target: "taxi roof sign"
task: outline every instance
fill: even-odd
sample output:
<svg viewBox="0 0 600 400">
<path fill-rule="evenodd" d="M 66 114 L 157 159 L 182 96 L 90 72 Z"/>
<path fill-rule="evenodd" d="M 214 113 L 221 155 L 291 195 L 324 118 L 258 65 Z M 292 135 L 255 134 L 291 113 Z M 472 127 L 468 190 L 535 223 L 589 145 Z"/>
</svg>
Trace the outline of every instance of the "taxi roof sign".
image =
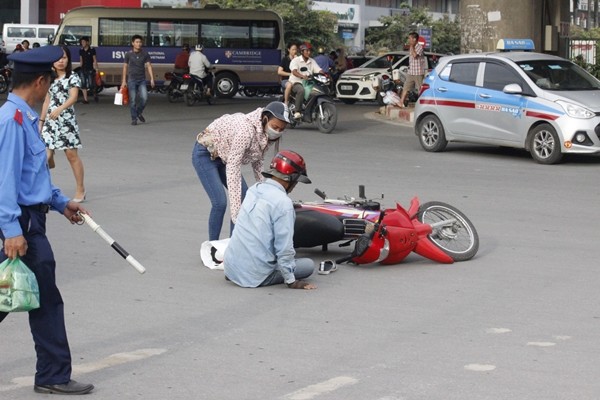
<svg viewBox="0 0 600 400">
<path fill-rule="evenodd" d="M 496 49 L 500 51 L 533 51 L 535 48 L 533 40 L 529 39 L 500 39 L 497 44 Z"/>
</svg>

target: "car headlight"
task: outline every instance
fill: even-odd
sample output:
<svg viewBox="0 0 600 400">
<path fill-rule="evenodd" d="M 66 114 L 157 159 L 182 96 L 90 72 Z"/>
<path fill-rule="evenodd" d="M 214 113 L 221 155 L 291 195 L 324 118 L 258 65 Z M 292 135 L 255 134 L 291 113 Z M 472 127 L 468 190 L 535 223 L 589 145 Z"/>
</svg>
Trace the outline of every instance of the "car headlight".
<svg viewBox="0 0 600 400">
<path fill-rule="evenodd" d="M 585 108 L 569 102 L 558 100 L 560 101 L 556 101 L 565 111 L 570 117 L 582 119 L 588 119 L 594 117 L 595 113 Z"/>
<path fill-rule="evenodd" d="M 371 79 L 379 75 L 378 73 L 371 73 L 366 75 L 361 78 L 362 81 L 371 81 Z"/>
</svg>

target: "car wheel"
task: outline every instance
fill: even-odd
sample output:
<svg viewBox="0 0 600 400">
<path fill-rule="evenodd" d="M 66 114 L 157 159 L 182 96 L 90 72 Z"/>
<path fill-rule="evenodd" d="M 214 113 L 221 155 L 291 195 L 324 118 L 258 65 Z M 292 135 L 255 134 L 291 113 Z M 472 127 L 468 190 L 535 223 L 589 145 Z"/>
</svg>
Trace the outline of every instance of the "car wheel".
<svg viewBox="0 0 600 400">
<path fill-rule="evenodd" d="M 343 103 L 351 105 L 352 104 L 356 103 L 357 101 L 356 99 L 342 98 L 340 98 L 340 99 Z"/>
<path fill-rule="evenodd" d="M 539 163 L 544 164 L 554 164 L 560 162 L 563 156 L 558 135 L 553 127 L 548 124 L 541 124 L 534 128 L 529 135 L 529 150 L 534 160 Z"/>
<path fill-rule="evenodd" d="M 440 120 L 436 116 L 431 114 L 424 117 L 417 125 L 417 133 L 420 143 L 424 150 L 431 152 L 439 152 L 444 151 L 448 143 L 445 137 L 445 130 Z"/>
</svg>

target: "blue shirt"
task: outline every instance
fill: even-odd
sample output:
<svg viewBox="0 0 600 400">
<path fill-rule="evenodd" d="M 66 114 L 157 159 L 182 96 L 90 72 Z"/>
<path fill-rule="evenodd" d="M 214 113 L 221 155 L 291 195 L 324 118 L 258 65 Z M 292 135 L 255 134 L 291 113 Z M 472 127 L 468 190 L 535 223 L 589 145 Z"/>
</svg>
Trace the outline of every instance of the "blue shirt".
<svg viewBox="0 0 600 400">
<path fill-rule="evenodd" d="M 322 71 L 326 73 L 331 73 L 330 69 L 334 68 L 335 64 L 334 61 L 327 55 L 321 54 L 313 58 Z"/>
<path fill-rule="evenodd" d="M 20 205 L 50 204 L 53 209 L 63 212 L 69 200 L 59 189 L 52 185 L 49 170 L 47 165 L 46 148 L 40 136 L 38 128 L 38 114 L 22 99 L 11 92 L 6 102 L 0 109 L 0 228 L 6 239 L 22 235 L 22 231 L 18 219 L 21 214 Z"/>
<path fill-rule="evenodd" d="M 295 281 L 295 251 L 293 245 L 295 214 L 292 201 L 287 195 L 282 185 L 271 179 L 267 179 L 252 186 L 247 192 L 241 207 L 233 233 L 224 255 L 224 271 L 226 276 L 237 285 L 244 287 L 258 287 L 270 275 L 277 269 L 284 278 L 285 283 L 291 283 Z"/>
</svg>

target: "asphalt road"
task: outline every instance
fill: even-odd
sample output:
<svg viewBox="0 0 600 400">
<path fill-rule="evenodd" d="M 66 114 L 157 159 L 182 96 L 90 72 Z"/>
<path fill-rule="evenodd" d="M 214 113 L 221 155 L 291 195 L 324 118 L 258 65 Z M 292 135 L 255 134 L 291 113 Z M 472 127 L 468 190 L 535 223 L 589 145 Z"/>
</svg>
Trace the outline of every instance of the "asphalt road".
<svg viewBox="0 0 600 400">
<path fill-rule="evenodd" d="M 477 146 L 452 144 L 446 153 L 433 154 L 422 151 L 411 128 L 373 118 L 374 104 L 339 105 L 339 127 L 329 136 L 307 126 L 285 132 L 282 148 L 294 149 L 305 157 L 313 185 L 299 185 L 292 195 L 295 200 L 313 200 L 316 186 L 332 197 L 357 194 L 357 185 L 365 183 L 368 197 L 384 196 L 383 204 L 391 208 L 396 200 L 406 205 L 415 194 L 424 201 L 441 200 L 461 209 L 477 226 L 481 242 L 478 255 L 471 261 L 444 266 L 413 255 L 397 266 L 343 266 L 330 276 L 314 275 L 317 291 L 297 291 L 280 286 L 244 290 L 224 281 L 222 272 L 210 270 L 201 265 L 198 250 L 207 236 L 208 201 L 190 162 L 195 134 L 221 113 L 252 110 L 267 103 L 265 99 L 221 100 L 216 106 L 169 104 L 163 95 L 151 94 L 145 125 L 129 126 L 128 109 L 112 105 L 112 93 L 104 93 L 100 104 L 76 105 L 84 145 L 81 154 L 85 167 L 88 207 L 97 222 L 148 269 L 141 276 L 87 226 L 72 226 L 59 214 L 50 214 L 48 228 L 58 264 L 58 280 L 66 306 L 67 327 L 73 356 L 74 378 L 97 385 L 90 398 L 105 399 L 309 400 L 479 400 L 488 399 L 591 400 L 600 398 L 600 342 L 599 276 L 597 265 L 600 157 L 567 158 L 567 162 L 553 166 L 538 165 L 524 152 Z M 14 314 L 1 323 L 0 399 L 41 398 L 32 391 L 35 357 L 25 314 Z M 52 179 L 69 195 L 74 194 L 74 182 L 67 160 L 58 153 Z M 300 252 L 319 261 L 346 253 L 332 245 L 328 254 L 314 248 Z"/>
</svg>

